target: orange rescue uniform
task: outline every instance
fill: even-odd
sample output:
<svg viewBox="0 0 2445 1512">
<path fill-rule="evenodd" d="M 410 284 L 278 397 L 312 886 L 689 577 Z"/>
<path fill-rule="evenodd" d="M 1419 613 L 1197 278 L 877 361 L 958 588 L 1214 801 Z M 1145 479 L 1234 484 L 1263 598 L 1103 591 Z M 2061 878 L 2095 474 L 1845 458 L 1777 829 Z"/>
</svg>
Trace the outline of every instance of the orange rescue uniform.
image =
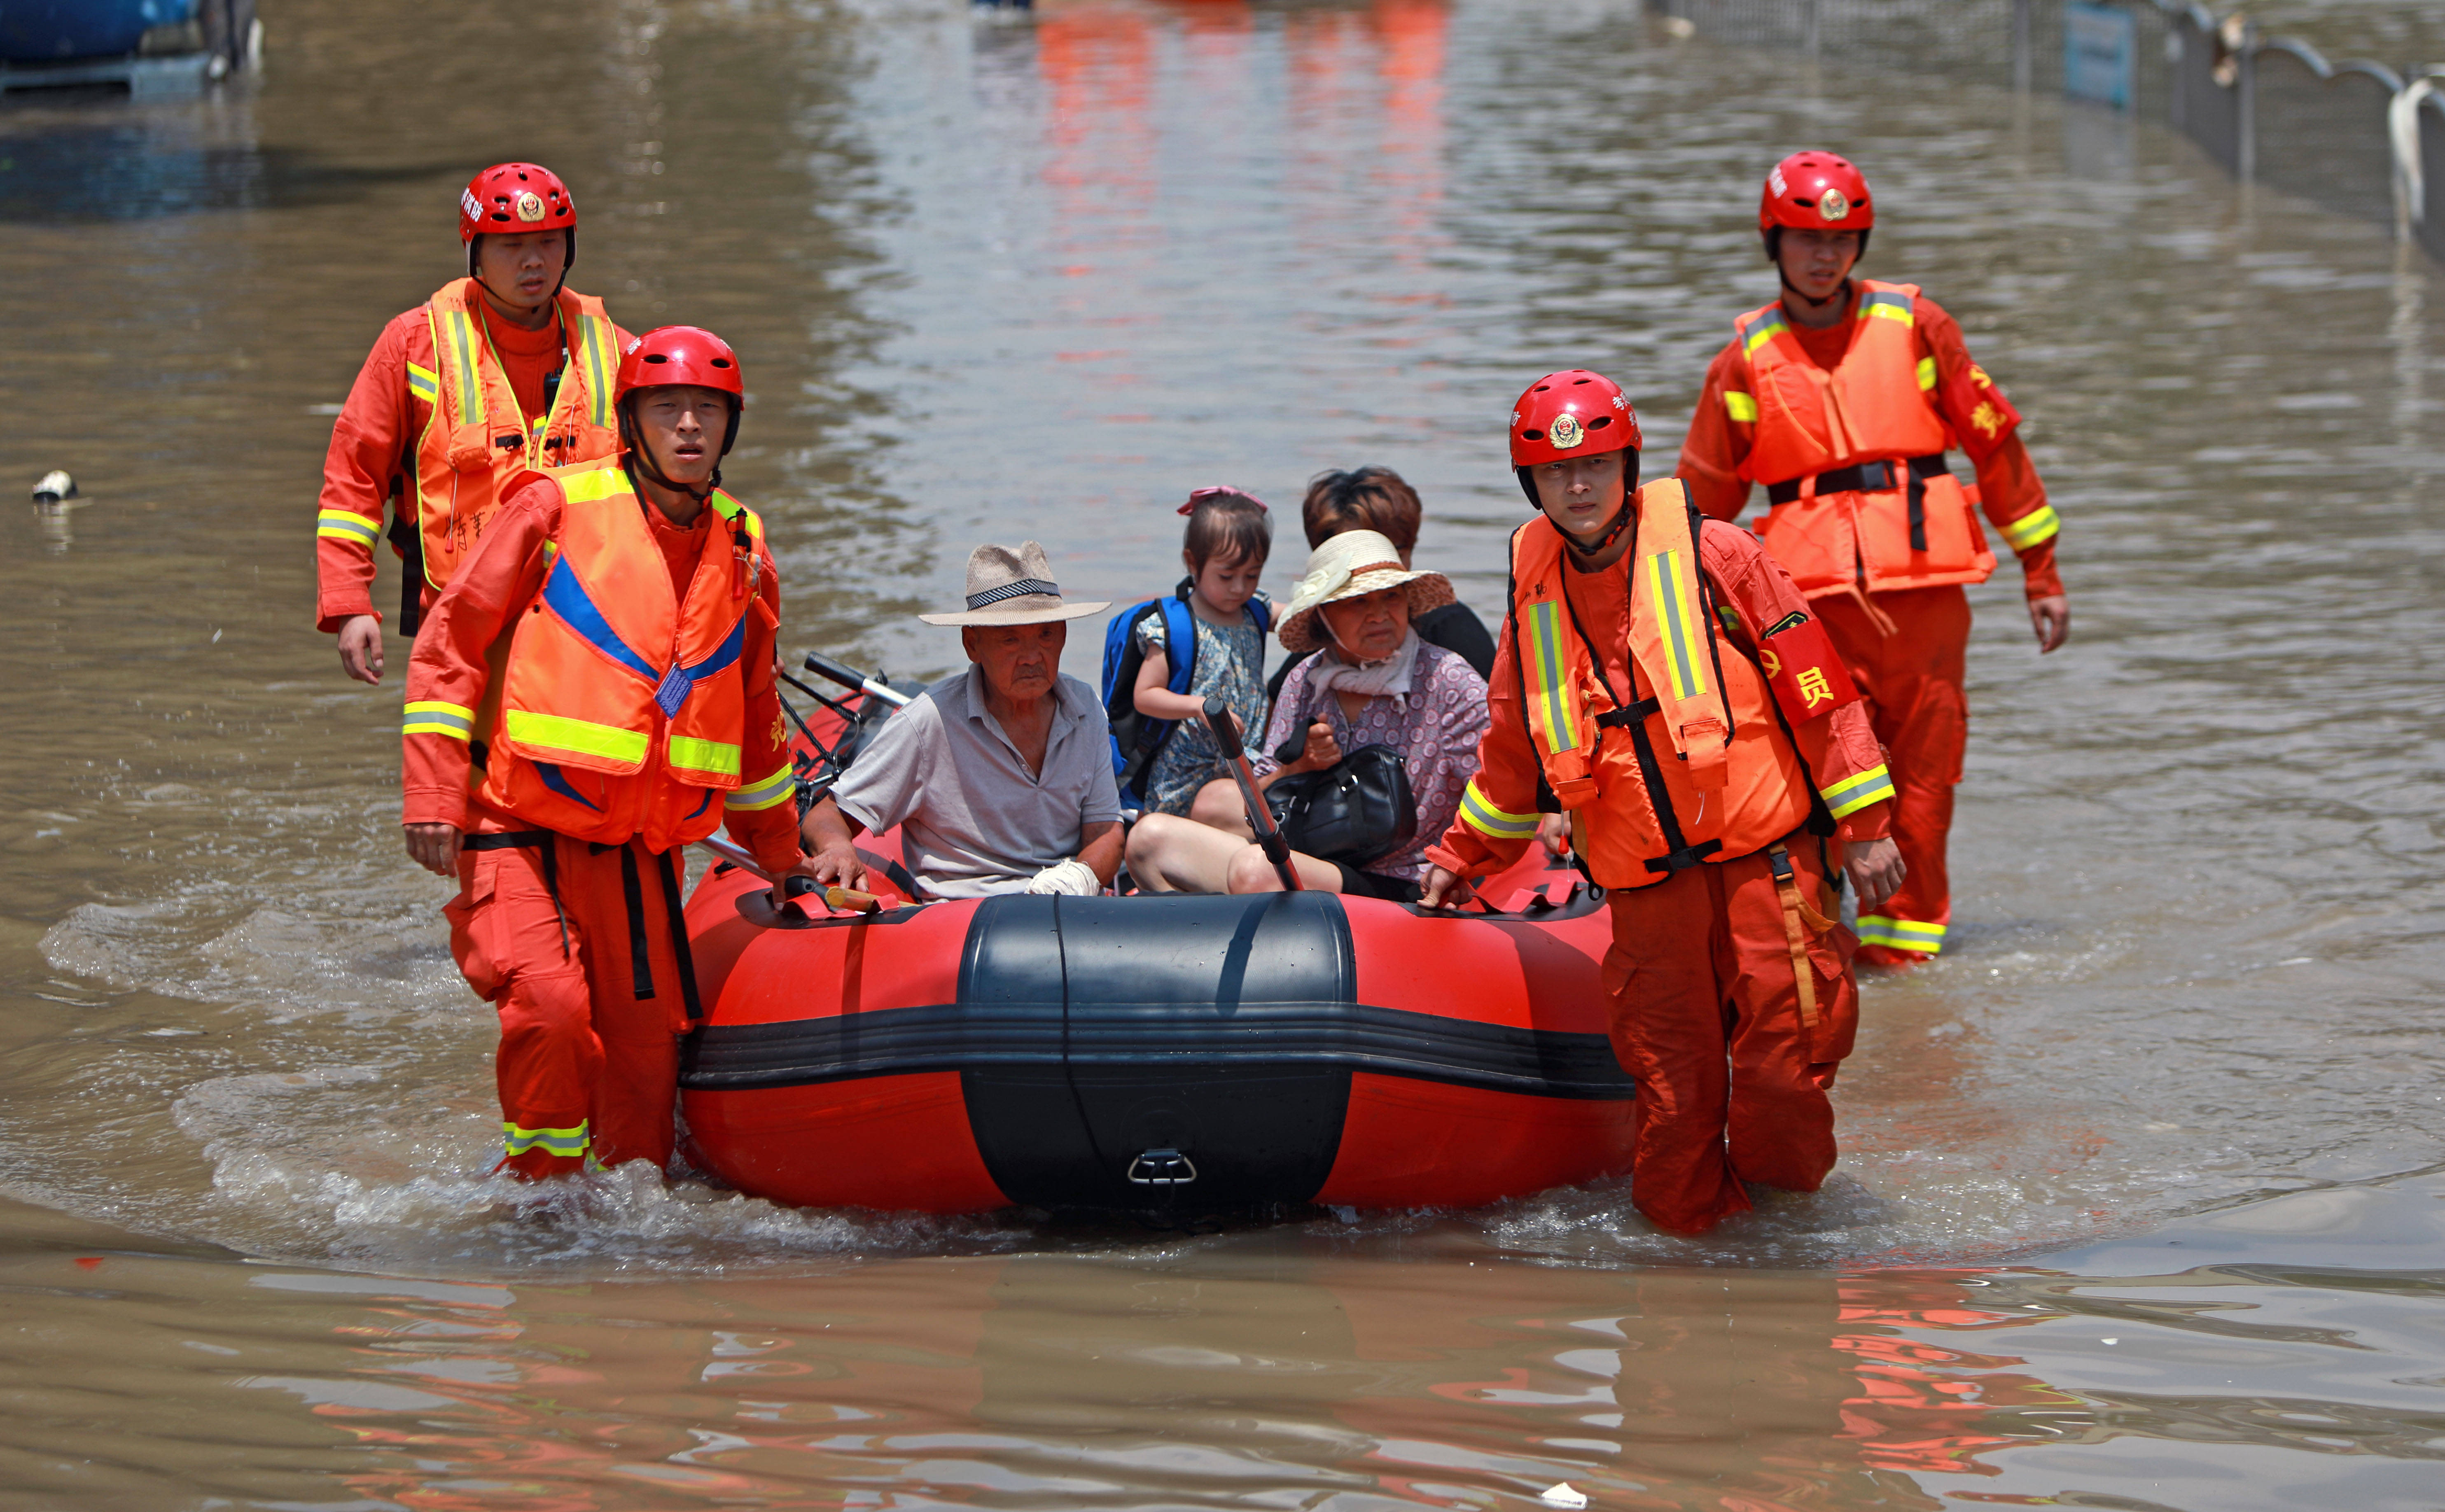
<svg viewBox="0 0 2445 1512">
<path fill-rule="evenodd" d="M 454 955 L 474 990 L 497 1007 L 503 1031 L 496 1065 L 508 1167 L 530 1177 L 672 1155 L 678 1041 L 699 1011 L 681 916 L 682 848 L 723 825 L 775 875 L 798 859 L 794 779 L 773 674 L 779 600 L 776 571 L 753 515 L 720 494 L 682 531 L 640 498 L 615 462 L 555 471 L 515 491 L 437 601 L 410 659 L 404 725 L 404 823 L 450 823 L 467 832 L 458 896 L 446 907 Z"/>
<path fill-rule="evenodd" d="M 491 515 L 500 483 L 526 468 L 575 463 L 613 455 L 618 445 L 607 404 L 620 353 L 632 338 L 604 318 L 601 301 L 563 290 L 557 319 L 531 331 L 492 311 L 468 279 L 460 279 L 387 323 L 363 365 L 331 433 L 319 505 L 317 537 L 318 630 L 333 634 L 351 617 L 379 614 L 371 601 L 375 542 L 383 535 L 384 500 L 396 499 L 402 532 L 446 531 L 453 513 L 469 529 Z M 476 374 L 477 418 L 521 443 L 492 448 L 482 464 L 465 471 L 462 489 L 447 487 L 451 426 L 437 422 L 456 410 L 468 366 Z M 419 603 L 428 609 L 455 561 L 425 550 Z M 438 355 L 457 345 L 447 311 L 455 307 L 471 316 L 463 365 Z M 589 343 L 588 320 L 602 322 Z"/>
<path fill-rule="evenodd" d="M 1928 956 L 1941 950 L 1950 923 L 1946 848 L 1968 728 L 1963 663 L 1971 614 L 1962 584 L 1984 580 L 1994 565 L 1971 508 L 1976 507 L 2019 556 L 2029 600 L 2062 594 L 2054 556 L 2060 523 L 2017 431 L 2020 416 L 1969 355 L 1956 321 L 1913 286 L 1858 279 L 1847 318 L 1820 331 L 1799 326 L 1777 303 L 1740 318 L 1733 340 L 1713 362 L 1676 472 L 1702 511 L 1726 521 L 1741 515 L 1753 482 L 1769 485 L 1771 507 L 1758 530 L 1820 616 L 1869 705 L 1876 734 L 1888 749 L 1897 792 L 1894 831 L 1909 877 L 1879 913 L 1859 919 L 1859 938 L 1870 946 Z M 1971 458 L 1977 483 L 1967 490 L 1942 469 L 1942 454 L 1957 445 Z"/>
<path fill-rule="evenodd" d="M 1540 515 L 1514 536 L 1512 597 L 1489 694 L 1491 722 L 1456 821 L 1429 859 L 1471 878 L 1510 864 L 1535 837 L 1540 809 L 1571 812 L 1576 849 L 1594 882 L 1608 888 L 1614 936 L 1603 968 L 1614 1053 L 1637 1083 L 1632 1199 L 1661 1228 L 1694 1233 L 1749 1206 L 1743 1180 L 1814 1191 L 1838 1157 L 1827 1091 L 1851 1046 L 1857 1017 L 1850 934 L 1834 922 L 1835 837 L 1862 842 L 1885 835 L 1891 786 L 1865 712 L 1823 657 L 1777 657 L 1776 646 L 1804 644 L 1815 634 L 1805 601 L 1752 535 L 1690 511 L 1675 480 L 1640 489 L 1637 532 L 1620 562 L 1592 572 L 1567 562 L 1558 532 Z M 1812 833 L 1812 812 L 1836 821 L 1834 837 Z"/>
</svg>

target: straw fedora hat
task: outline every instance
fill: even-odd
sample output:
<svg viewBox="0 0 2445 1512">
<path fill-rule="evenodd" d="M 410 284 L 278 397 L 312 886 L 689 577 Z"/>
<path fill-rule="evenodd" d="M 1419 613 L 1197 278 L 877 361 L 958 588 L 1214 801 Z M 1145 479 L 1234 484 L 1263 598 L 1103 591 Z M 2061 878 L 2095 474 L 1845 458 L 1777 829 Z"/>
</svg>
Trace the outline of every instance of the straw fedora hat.
<svg viewBox="0 0 2445 1512">
<path fill-rule="evenodd" d="M 918 615 L 924 623 L 939 625 L 1019 625 L 1070 620 L 1104 611 L 1111 601 L 1065 603 L 1052 575 L 1047 555 L 1039 543 L 1030 540 L 1015 550 L 996 545 L 978 546 L 971 553 L 966 569 L 966 610 Z"/>
<path fill-rule="evenodd" d="M 1328 643 L 1316 618 L 1322 604 L 1363 596 L 1392 587 L 1405 587 L 1411 617 L 1455 602 L 1455 594 L 1446 577 L 1440 572 L 1412 570 L 1403 567 L 1398 551 L 1387 537 L 1373 531 L 1353 531 L 1332 536 L 1316 548 L 1278 631 L 1281 645 L 1295 653 L 1310 652 Z"/>
</svg>

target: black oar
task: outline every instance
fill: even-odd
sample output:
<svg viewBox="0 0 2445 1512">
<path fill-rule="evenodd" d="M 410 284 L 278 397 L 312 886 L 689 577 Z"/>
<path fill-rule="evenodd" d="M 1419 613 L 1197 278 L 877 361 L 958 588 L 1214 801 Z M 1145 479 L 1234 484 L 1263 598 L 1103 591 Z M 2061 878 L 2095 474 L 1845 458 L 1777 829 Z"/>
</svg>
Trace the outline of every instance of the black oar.
<svg viewBox="0 0 2445 1512">
<path fill-rule="evenodd" d="M 1240 734 L 1232 721 L 1226 704 L 1219 698 L 1209 698 L 1204 703 L 1204 718 L 1231 771 L 1244 802 L 1250 826 L 1261 849 L 1288 891 L 1305 890 L 1294 865 L 1288 841 L 1275 825 L 1270 811 L 1244 753 Z"/>
</svg>

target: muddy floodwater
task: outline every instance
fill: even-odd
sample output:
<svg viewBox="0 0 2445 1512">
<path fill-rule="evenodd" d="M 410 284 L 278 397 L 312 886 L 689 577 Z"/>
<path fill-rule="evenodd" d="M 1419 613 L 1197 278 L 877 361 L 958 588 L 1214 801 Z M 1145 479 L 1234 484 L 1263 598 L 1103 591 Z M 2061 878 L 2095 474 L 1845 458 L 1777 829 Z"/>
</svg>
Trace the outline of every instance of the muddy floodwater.
<svg viewBox="0 0 2445 1512">
<path fill-rule="evenodd" d="M 2234 187 L 2179 139 L 2062 103 L 1673 38 L 1624 0 L 1045 0 L 1032 16 L 978 17 L 951 2 L 285 0 L 261 80 L 195 103 L 12 99 L 0 119 L 0 1508 L 1526 1507 L 1564 1481 L 1600 1508 L 2445 1508 L 2445 835 L 2444 275 L 2377 228 Z M 2037 657 L 2011 567 L 1973 594 L 1972 741 L 1955 843 L 1955 944 L 1931 969 L 1865 985 L 1862 1040 L 1838 1089 L 1846 1154 L 1830 1184 L 1687 1241 L 1650 1230 L 1618 1187 L 1560 1191 L 1479 1212 L 1316 1213 L 1221 1232 L 796 1211 L 633 1172 L 540 1218 L 495 1213 L 491 1021 L 447 959 L 438 883 L 400 855 L 395 791 L 401 642 L 380 690 L 345 682 L 310 619 L 313 498 L 331 416 L 382 322 L 459 271 L 451 206 L 472 166 L 530 156 L 568 176 L 584 220 L 573 280 L 628 327 L 703 323 L 740 348 L 752 403 L 730 483 L 765 513 L 785 575 L 785 640 L 917 675 L 947 669 L 956 643 L 909 616 L 956 598 L 971 543 L 1039 537 L 1072 595 L 1132 599 L 1172 581 L 1184 490 L 1228 479 L 1291 512 L 1312 472 L 1373 460 L 1405 472 L 1428 507 L 1421 555 L 1491 619 L 1520 500 L 1501 452 L 1505 405 L 1537 372 L 1587 364 L 1632 389 L 1661 470 L 1734 314 L 1773 295 L 1750 229 L 1763 167 L 1809 142 L 1860 159 L 1880 191 L 1871 272 L 1924 283 L 2016 400 L 2064 525 L 2073 644 Z M 73 508 L 38 512 L 24 489 L 54 466 L 78 476 Z M 1266 582 L 1287 597 L 1301 555 L 1289 526 Z"/>
</svg>

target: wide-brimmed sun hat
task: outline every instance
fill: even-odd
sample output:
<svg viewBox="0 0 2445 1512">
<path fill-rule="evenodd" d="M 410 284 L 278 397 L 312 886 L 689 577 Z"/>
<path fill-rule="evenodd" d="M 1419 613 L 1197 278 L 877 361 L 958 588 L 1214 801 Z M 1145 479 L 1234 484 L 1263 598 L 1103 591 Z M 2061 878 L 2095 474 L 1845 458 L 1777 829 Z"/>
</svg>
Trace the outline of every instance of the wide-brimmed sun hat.
<svg viewBox="0 0 2445 1512">
<path fill-rule="evenodd" d="M 1019 625 L 1070 620 L 1105 611 L 1111 601 L 1069 603 L 1062 599 L 1058 585 L 1053 579 L 1046 552 L 1039 543 L 1030 539 L 1015 550 L 998 545 L 981 545 L 973 550 L 966 567 L 966 610 L 918 615 L 924 623 L 939 625 Z"/>
<path fill-rule="evenodd" d="M 1397 550 L 1386 536 L 1373 531 L 1353 531 L 1332 536 L 1316 548 L 1278 631 L 1281 645 L 1295 653 L 1310 652 L 1328 643 L 1316 622 L 1316 611 L 1323 604 L 1368 595 L 1390 588 L 1405 587 L 1411 617 L 1455 602 L 1455 593 L 1443 573 L 1405 569 Z"/>
</svg>

